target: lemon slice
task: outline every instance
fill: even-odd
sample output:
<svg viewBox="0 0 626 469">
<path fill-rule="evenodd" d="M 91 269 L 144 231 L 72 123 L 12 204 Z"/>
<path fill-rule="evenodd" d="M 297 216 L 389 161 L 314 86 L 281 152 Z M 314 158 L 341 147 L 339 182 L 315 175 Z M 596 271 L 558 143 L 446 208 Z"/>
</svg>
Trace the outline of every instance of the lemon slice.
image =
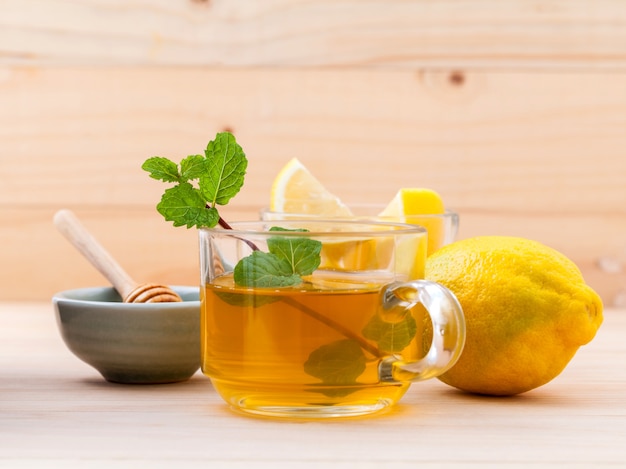
<svg viewBox="0 0 626 469">
<path fill-rule="evenodd" d="M 297 215 L 313 215 L 320 218 L 343 218 L 350 219 L 353 215 L 349 208 L 335 195 L 330 192 L 297 158 L 292 158 L 282 169 L 276 177 L 271 188 L 270 201 L 270 211 L 282 214 Z M 325 242 L 321 253 L 322 259 L 320 268 L 325 269 L 347 271 L 357 271 L 375 267 L 378 260 L 372 251 L 375 247 L 371 240 L 364 240 L 353 239 L 331 242 Z"/>
<path fill-rule="evenodd" d="M 400 217 L 416 215 L 442 214 L 446 211 L 442 200 L 438 193 L 430 189 L 420 188 L 402 188 L 397 193 L 390 203 L 380 214 L 380 216 L 387 217 Z"/>
<path fill-rule="evenodd" d="M 294 214 L 321 215 L 337 217 L 346 216 L 352 216 L 351 211 L 339 198 L 326 189 L 320 181 L 312 175 L 309 170 L 296 158 L 292 158 L 280 171 L 273 182 L 270 195 L 270 210 L 276 212 Z"/>
<path fill-rule="evenodd" d="M 438 193 L 430 189 L 422 188 L 402 188 L 396 194 L 392 200 L 387 206 L 379 215 L 380 217 L 393 219 L 400 222 L 419 225 L 425 228 L 428 232 L 427 247 L 427 255 L 431 254 L 443 246 L 445 242 L 445 232 L 446 228 L 445 219 L 438 215 L 443 215 L 445 211 L 444 203 Z M 404 253 L 405 259 L 413 259 L 410 252 Z"/>
</svg>

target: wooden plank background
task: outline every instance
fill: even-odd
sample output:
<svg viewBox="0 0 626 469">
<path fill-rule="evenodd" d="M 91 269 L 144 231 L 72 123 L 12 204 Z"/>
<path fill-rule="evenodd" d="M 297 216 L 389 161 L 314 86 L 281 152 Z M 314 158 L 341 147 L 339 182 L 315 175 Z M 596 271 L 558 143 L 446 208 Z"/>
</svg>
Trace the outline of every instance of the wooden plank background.
<svg viewBox="0 0 626 469">
<path fill-rule="evenodd" d="M 254 217 L 267 200 L 273 175 L 295 155 L 345 201 L 387 202 L 401 186 L 426 186 L 438 190 L 461 217 L 460 238 L 484 234 L 527 236 L 559 249 L 574 260 L 608 305 L 626 305 L 626 2 L 614 0 L 469 1 L 418 1 L 186 0 L 69 1 L 0 0 L 0 300 L 48 299 L 57 290 L 106 283 L 53 228 L 51 218 L 59 208 L 71 208 L 138 281 L 157 280 L 178 284 L 197 284 L 198 273 L 195 232 L 166 225 L 154 209 L 163 187 L 139 169 L 145 158 L 156 155 L 178 158 L 201 151 L 218 130 L 232 129 L 250 159 L 246 185 L 224 215 L 232 220 Z"/>
</svg>

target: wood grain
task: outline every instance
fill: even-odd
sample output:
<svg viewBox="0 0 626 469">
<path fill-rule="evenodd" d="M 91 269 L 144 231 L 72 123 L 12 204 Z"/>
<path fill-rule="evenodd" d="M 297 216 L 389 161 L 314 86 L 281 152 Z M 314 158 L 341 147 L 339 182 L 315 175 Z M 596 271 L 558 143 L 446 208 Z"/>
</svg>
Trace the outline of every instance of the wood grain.
<svg viewBox="0 0 626 469">
<path fill-rule="evenodd" d="M 449 82 L 445 73 L 425 72 L 248 70 L 238 71 L 127 68 L 123 69 L 90 69 L 12 70 L 2 85 L 4 104 L 0 110 L 2 197 L 3 204 L 60 204 L 69 202 L 99 205 L 153 205 L 163 188 L 145 176 L 139 165 L 149 156 L 159 155 L 177 158 L 201 152 L 218 130 L 232 129 L 250 158 L 248 182 L 237 201 L 244 204 L 265 204 L 274 175 L 292 156 L 297 156 L 335 192 L 344 199 L 387 202 L 401 186 L 428 185 L 445 193 L 449 205 L 456 207 L 552 213 L 570 212 L 624 214 L 626 195 L 626 160 L 623 156 L 626 88 L 623 74 L 554 74 L 468 72 L 462 87 Z"/>
<path fill-rule="evenodd" d="M 499 233 L 531 237 L 561 250 L 577 263 L 608 305 L 626 303 L 626 133 L 626 3 L 614 1 L 552 0 L 527 1 L 469 0 L 430 2 L 383 1 L 221 0 L 136 0 L 103 2 L 95 0 L 5 0 L 0 3 L 0 278 L 0 299 L 46 299 L 56 290 L 105 282 L 51 231 L 51 214 L 67 206 L 85 216 L 137 279 L 196 283 L 195 233 L 170 229 L 153 210 L 164 187 L 147 177 L 139 165 L 150 155 L 178 158 L 201 151 L 218 130 L 233 130 L 251 160 L 245 188 L 233 204 L 231 217 L 254 217 L 266 201 L 276 172 L 294 155 L 301 159 L 331 190 L 346 201 L 387 202 L 400 187 L 428 186 L 440 192 L 449 206 L 461 213 L 461 237 Z"/>
<path fill-rule="evenodd" d="M 307 67 L 366 67 L 370 68 L 473 67 L 532 69 L 626 69 L 626 3 L 614 0 L 547 0 L 530 2 L 523 0 L 457 0 L 431 1 L 371 0 L 366 2 L 323 0 L 313 2 L 298 0 L 160 0 L 72 1 L 4 0 L 0 5 L 0 65 L 169 65 Z"/>
<path fill-rule="evenodd" d="M 447 72 L 270 70 L 225 70 L 138 67 L 132 68 L 9 68 L 0 85 L 4 106 L 0 106 L 0 215 L 11 222 L 0 225 L 0 260 L 3 266 L 0 299 L 44 298 L 56 290 L 102 280 L 91 273 L 91 267 L 62 247 L 51 230 L 51 216 L 58 208 L 71 208 L 91 218 L 123 264 L 131 266 L 138 280 L 148 280 L 168 272 L 182 272 L 179 282 L 195 282 L 196 245 L 172 249 L 183 237 L 188 243 L 193 234 L 173 230 L 161 221 L 153 208 L 164 188 L 139 168 L 148 156 L 161 155 L 175 159 L 203 151 L 207 141 L 223 128 L 234 131 L 250 159 L 246 185 L 229 210 L 252 217 L 268 202 L 270 185 L 277 171 L 294 155 L 301 159 L 330 189 L 346 201 L 388 202 L 399 187 L 426 186 L 440 191 L 449 206 L 461 213 L 461 237 L 494 233 L 527 236 L 544 242 L 572 256 L 609 305 L 615 303 L 625 289 L 626 225 L 626 133 L 626 82 L 622 74 L 578 73 L 464 72 L 464 82 L 459 86 Z M 26 279 L 42 271 L 35 290 Z M 62 276 L 52 274 L 59 265 L 65 270 Z M 163 281 L 176 280 L 177 275 L 166 275 Z"/>
<path fill-rule="evenodd" d="M 243 417 L 230 411 L 214 391 L 209 380 L 199 373 L 186 383 L 133 386 L 106 383 L 97 372 L 71 354 L 64 345 L 57 330 L 50 303 L 0 303 L 0 329 L 4 334 L 0 350 L 0 468 L 102 467 L 265 468 L 373 468 L 391 466 L 401 468 L 567 467 L 578 468 L 624 467 L 626 460 L 623 444 L 626 438 L 625 370 L 619 357 L 626 355 L 626 309 L 606 311 L 605 321 L 594 340 L 580 349 L 565 370 L 556 379 L 537 389 L 513 398 L 493 398 L 462 394 L 434 379 L 413 385 L 394 410 L 377 418 L 322 422 L 281 422 Z"/>
</svg>

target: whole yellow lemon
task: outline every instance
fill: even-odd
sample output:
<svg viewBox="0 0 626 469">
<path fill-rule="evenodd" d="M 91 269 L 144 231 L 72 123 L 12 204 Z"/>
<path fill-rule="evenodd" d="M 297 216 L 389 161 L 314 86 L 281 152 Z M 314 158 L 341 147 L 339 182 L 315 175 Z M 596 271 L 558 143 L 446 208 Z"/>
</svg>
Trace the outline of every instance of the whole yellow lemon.
<svg viewBox="0 0 626 469">
<path fill-rule="evenodd" d="M 426 278 L 443 284 L 457 296 L 466 317 L 466 344 L 461 356 L 456 364 L 438 379 L 463 391 L 491 395 L 511 395 L 525 392 L 545 384 L 561 373 L 579 348 L 593 339 L 602 321 L 603 306 L 599 295 L 586 284 L 580 271 L 572 261 L 559 252 L 538 242 L 517 237 L 497 236 L 483 236 L 458 241 L 442 248 L 427 258 Z"/>
</svg>

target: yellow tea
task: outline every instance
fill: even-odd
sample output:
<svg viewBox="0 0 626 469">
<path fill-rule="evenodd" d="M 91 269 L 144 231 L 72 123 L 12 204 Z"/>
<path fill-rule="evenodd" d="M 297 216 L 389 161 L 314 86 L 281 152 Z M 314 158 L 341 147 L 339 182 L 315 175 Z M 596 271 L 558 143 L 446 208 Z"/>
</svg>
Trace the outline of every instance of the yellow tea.
<svg viewBox="0 0 626 469">
<path fill-rule="evenodd" d="M 299 286 L 282 288 L 242 288 L 234 285 L 232 274 L 223 274 L 204 287 L 202 302 L 202 371 L 209 376 L 221 396 L 234 407 L 263 413 L 270 408 L 274 414 L 281 408 L 287 413 L 291 407 L 316 409 L 322 406 L 333 406 L 335 413 L 342 413 L 341 403 L 349 399 L 351 413 L 357 413 L 360 405 L 369 412 L 374 408 L 381 408 L 396 402 L 408 389 L 409 383 L 381 382 L 378 368 L 382 359 L 392 354 L 401 355 L 403 359 L 415 358 L 421 345 L 416 341 L 418 322 L 410 313 L 395 317 L 392 311 L 381 312 L 381 288 L 388 283 L 385 279 L 373 280 L 370 272 L 360 280 L 357 274 L 317 271 Z"/>
</svg>

